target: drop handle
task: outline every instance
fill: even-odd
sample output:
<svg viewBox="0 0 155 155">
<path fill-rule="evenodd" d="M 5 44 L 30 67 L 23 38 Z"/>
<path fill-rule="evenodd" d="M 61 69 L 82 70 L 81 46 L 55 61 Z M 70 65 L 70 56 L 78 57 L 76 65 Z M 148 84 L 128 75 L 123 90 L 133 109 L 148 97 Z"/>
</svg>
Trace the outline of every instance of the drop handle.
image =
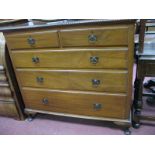
<svg viewBox="0 0 155 155">
<path fill-rule="evenodd" d="M 101 81 L 97 79 L 92 79 L 92 84 L 94 87 L 98 87 L 100 85 Z"/>
<path fill-rule="evenodd" d="M 32 46 L 35 45 L 36 41 L 35 39 L 30 36 L 27 40 L 28 44 Z"/>
<path fill-rule="evenodd" d="M 44 78 L 42 77 L 36 77 L 36 81 L 39 83 L 43 83 L 44 82 Z"/>
<path fill-rule="evenodd" d="M 98 110 L 102 109 L 102 104 L 98 103 L 94 103 L 93 106 L 94 110 Z"/>
<path fill-rule="evenodd" d="M 39 61 L 39 57 L 35 56 L 33 57 L 32 58 L 32 62 L 36 64 L 37 63 L 39 63 L 40 59 Z"/>
<path fill-rule="evenodd" d="M 49 103 L 48 98 L 43 98 L 42 100 L 42 104 L 46 105 L 47 104 Z"/>
<path fill-rule="evenodd" d="M 92 34 L 88 36 L 88 41 L 92 43 L 95 43 L 97 40 L 97 36 L 93 34 Z"/>
</svg>

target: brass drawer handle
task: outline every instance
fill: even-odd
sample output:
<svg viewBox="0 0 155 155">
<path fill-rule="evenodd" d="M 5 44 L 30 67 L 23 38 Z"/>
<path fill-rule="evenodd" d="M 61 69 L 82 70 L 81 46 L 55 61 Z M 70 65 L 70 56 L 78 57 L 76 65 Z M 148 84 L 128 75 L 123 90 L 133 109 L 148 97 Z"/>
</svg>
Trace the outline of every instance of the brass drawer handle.
<svg viewBox="0 0 155 155">
<path fill-rule="evenodd" d="M 39 83 L 43 83 L 44 82 L 44 78 L 42 77 L 36 77 L 37 82 Z"/>
<path fill-rule="evenodd" d="M 32 56 L 32 62 L 35 63 L 39 63 L 39 57 L 34 56 L 33 58 Z"/>
<path fill-rule="evenodd" d="M 94 87 L 98 87 L 100 84 L 101 83 L 100 80 L 94 79 L 92 79 L 92 84 Z"/>
<path fill-rule="evenodd" d="M 97 36 L 93 34 L 89 35 L 88 38 L 89 42 L 92 42 L 93 43 L 97 41 Z"/>
<path fill-rule="evenodd" d="M 49 103 L 48 98 L 43 98 L 42 101 L 43 104 L 45 105 Z"/>
<path fill-rule="evenodd" d="M 35 39 L 30 36 L 27 40 L 28 44 L 32 46 L 35 45 L 36 42 Z"/>
<path fill-rule="evenodd" d="M 102 109 L 102 104 L 98 103 L 94 103 L 93 106 L 94 110 L 98 110 Z"/>
<path fill-rule="evenodd" d="M 95 56 L 91 56 L 93 57 L 90 57 L 90 63 L 95 64 L 97 64 L 99 61 L 99 57 Z"/>
</svg>

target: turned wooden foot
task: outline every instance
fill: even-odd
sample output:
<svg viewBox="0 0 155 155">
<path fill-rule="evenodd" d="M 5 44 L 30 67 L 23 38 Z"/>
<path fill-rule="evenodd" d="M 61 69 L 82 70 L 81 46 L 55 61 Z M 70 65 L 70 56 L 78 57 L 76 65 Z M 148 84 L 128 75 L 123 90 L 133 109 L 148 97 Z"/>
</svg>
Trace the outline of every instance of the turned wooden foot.
<svg viewBox="0 0 155 155">
<path fill-rule="evenodd" d="M 136 129 L 138 129 L 139 128 L 141 124 L 140 125 L 140 121 L 139 117 L 141 113 L 141 110 L 139 110 L 135 109 L 137 110 L 133 109 L 133 113 L 132 122 L 132 127 Z"/>
<path fill-rule="evenodd" d="M 132 126 L 131 122 L 115 122 L 113 123 L 119 126 L 123 129 L 125 135 L 130 135 L 131 134 L 130 127 Z"/>
<path fill-rule="evenodd" d="M 26 120 L 29 122 L 33 121 L 34 118 L 33 117 L 29 115 Z"/>
<path fill-rule="evenodd" d="M 131 135 L 131 133 L 130 128 L 125 128 L 124 130 L 124 134 L 127 135 Z"/>
<path fill-rule="evenodd" d="M 140 126 L 140 122 L 138 116 L 141 112 L 142 111 L 135 110 L 133 104 L 132 107 L 132 127 L 136 129 L 138 129 Z"/>
<path fill-rule="evenodd" d="M 28 116 L 26 120 L 29 122 L 32 122 L 35 117 L 36 117 L 36 113 L 30 113 L 26 115 L 28 115 Z"/>
<path fill-rule="evenodd" d="M 139 129 L 141 124 L 139 123 L 141 122 L 137 122 L 133 121 L 132 123 L 132 127 L 136 129 Z"/>
</svg>

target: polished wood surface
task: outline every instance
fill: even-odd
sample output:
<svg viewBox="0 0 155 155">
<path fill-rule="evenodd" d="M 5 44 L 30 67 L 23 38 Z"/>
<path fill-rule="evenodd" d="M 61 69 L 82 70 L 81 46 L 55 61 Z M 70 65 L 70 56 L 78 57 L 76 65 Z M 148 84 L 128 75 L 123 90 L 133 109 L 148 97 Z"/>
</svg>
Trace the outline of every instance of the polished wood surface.
<svg viewBox="0 0 155 155">
<path fill-rule="evenodd" d="M 15 103 L 13 100 L 13 102 L 9 101 L 3 101 L 5 100 L 1 101 L 0 99 L 0 115 L 7 116 L 5 115 L 12 117 L 13 117 L 17 116 L 17 110 L 15 106 L 14 107 Z"/>
<path fill-rule="evenodd" d="M 27 49 L 31 48 L 35 48 L 52 47 L 58 47 L 59 45 L 58 39 L 58 35 L 56 31 L 44 31 L 42 32 L 33 32 L 29 33 L 15 34 L 7 36 L 6 37 L 8 45 L 10 49 L 22 49 L 27 48 Z M 34 43 L 30 44 L 29 41 L 29 39 L 33 39 L 34 41 Z"/>
<path fill-rule="evenodd" d="M 49 68 L 47 67 L 54 68 L 85 68 L 83 69 L 90 68 L 90 69 L 105 68 L 123 69 L 127 68 L 127 55 L 128 49 L 126 48 L 107 48 L 103 49 L 91 48 L 85 48 L 87 49 L 81 48 L 83 49 L 62 49 L 54 50 L 56 49 L 47 50 L 43 49 L 31 50 L 20 50 L 16 51 L 16 50 L 11 51 L 12 58 L 16 67 L 31 67 L 42 68 L 44 67 Z M 94 64 L 90 61 L 92 57 L 96 57 L 98 58 L 98 62 Z M 39 58 L 39 62 L 38 63 L 34 63 L 31 58 L 37 58 L 35 57 Z"/>
<path fill-rule="evenodd" d="M 131 25 L 130 27 L 129 25 L 128 38 L 128 57 L 127 55 L 128 59 L 128 73 L 127 84 L 128 82 L 127 91 L 127 96 L 126 111 L 126 116 L 128 116 L 132 113 L 131 112 L 132 101 L 133 103 L 132 99 L 133 83 L 132 85 L 133 80 L 132 82 L 133 78 L 133 73 L 134 57 L 134 37 L 135 29 L 135 25 Z"/>
<path fill-rule="evenodd" d="M 23 19 L 19 21 L 21 22 L 15 22 L 15 24 L 10 23 L 10 25 L 9 25 L 7 21 L 7 24 L 4 28 L 1 24 L 0 27 L 0 31 L 3 32 L 8 33 L 12 32 L 25 31 L 31 30 L 32 31 L 43 29 L 52 29 L 62 27 L 60 28 L 65 28 L 72 27 L 70 28 L 76 27 L 87 26 L 85 27 L 100 26 L 107 26 L 128 25 L 135 24 L 136 20 L 137 19 L 86 19 L 88 20 L 84 19 L 52 19 L 48 20 L 42 19 L 29 19 L 29 21 L 33 24 L 29 24 L 29 23 L 27 19 Z M 26 20 L 25 24 L 21 24 Z M 13 26 L 10 26 L 11 24 Z"/>
<path fill-rule="evenodd" d="M 126 95 L 111 94 L 97 93 L 92 92 L 66 91 L 47 90 L 41 89 L 37 89 L 23 88 L 24 99 L 26 104 L 26 108 L 49 111 L 66 113 L 83 115 L 92 116 L 106 117 L 115 118 L 124 118 L 124 104 L 126 100 Z M 95 108 L 94 110 L 94 104 L 98 104 L 96 103 L 101 104 L 101 109 L 96 110 Z M 45 104 L 43 103 L 43 99 L 47 99 L 49 103 Z"/>
<path fill-rule="evenodd" d="M 1 87 L 0 90 L 0 96 L 7 97 L 9 96 L 10 98 L 12 96 L 11 91 L 9 87 Z"/>
<path fill-rule="evenodd" d="M 146 27 L 146 22 L 147 20 L 146 19 L 142 19 L 141 21 L 140 19 L 140 26 L 139 39 L 139 47 L 138 51 L 139 53 L 143 53 L 144 45 L 144 43 L 145 33 L 144 33 L 146 28 L 145 25 Z"/>
<path fill-rule="evenodd" d="M 39 47 L 33 48 L 21 47 L 17 49 L 11 47 L 10 40 L 7 40 L 9 49 L 9 53 L 13 64 L 14 69 L 22 95 L 27 113 L 35 112 L 67 114 L 68 115 L 78 115 L 92 118 L 101 117 L 106 120 L 114 121 L 120 118 L 122 122 L 131 122 L 130 115 L 130 111 L 132 100 L 132 80 L 133 60 L 134 38 L 134 23 L 114 24 L 101 25 L 82 25 L 58 27 L 43 29 L 30 29 L 26 32 L 23 30 L 6 33 L 6 37 L 20 35 L 27 33 L 33 33 L 37 32 L 41 34 L 46 31 L 56 31 L 58 35 L 58 47 Z M 99 84 L 92 86 L 92 80 L 98 80 Z M 98 108 L 94 112 L 94 105 Z"/>
<path fill-rule="evenodd" d="M 35 69 L 17 69 L 17 73 L 19 77 L 21 85 L 27 87 L 32 87 L 49 88 L 53 89 L 72 90 L 84 90 L 108 92 L 126 92 L 127 88 L 127 71 L 115 70 L 117 71 L 109 70 L 51 70 L 43 69 L 45 70 Z M 93 80 L 99 80 L 99 84 L 95 84 Z"/>
<path fill-rule="evenodd" d="M 4 37 L 2 33 L 0 33 L 0 115 L 12 117 L 16 117 L 18 119 L 20 118 L 16 105 L 17 104 L 15 100 L 11 86 L 11 82 L 9 81 L 10 77 L 8 73 L 8 70 L 7 65 L 5 59 L 6 61 L 6 54 L 5 45 L 5 41 Z"/>
<path fill-rule="evenodd" d="M 25 118 L 24 107 L 25 107 L 23 103 L 23 100 L 21 96 L 21 92 L 20 92 L 16 77 L 15 76 L 14 70 L 12 64 L 9 54 L 9 52 L 7 47 L 6 45 L 5 52 L 5 61 L 4 61 L 5 63 L 4 64 L 6 69 L 5 71 L 9 84 L 12 94 L 12 96 L 15 102 L 15 105 L 17 113 L 16 118 L 22 120 L 26 119 Z"/>
<path fill-rule="evenodd" d="M 128 27 L 119 27 L 113 26 L 115 27 L 97 28 L 81 29 L 77 29 L 61 30 L 60 33 L 62 45 L 64 47 L 70 47 L 87 46 L 112 46 L 127 45 L 128 43 Z M 96 41 L 90 41 L 89 38 L 90 35 L 94 35 L 96 37 Z"/>
</svg>

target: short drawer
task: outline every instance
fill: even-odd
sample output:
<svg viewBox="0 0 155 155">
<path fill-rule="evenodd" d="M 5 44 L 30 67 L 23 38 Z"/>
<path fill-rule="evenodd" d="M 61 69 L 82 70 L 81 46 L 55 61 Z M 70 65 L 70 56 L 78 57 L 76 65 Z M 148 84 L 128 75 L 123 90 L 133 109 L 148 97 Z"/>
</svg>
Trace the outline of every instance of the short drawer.
<svg viewBox="0 0 155 155">
<path fill-rule="evenodd" d="M 123 69 L 127 68 L 127 56 L 128 52 L 127 48 L 112 48 L 108 49 L 109 48 L 105 49 L 73 49 L 53 50 L 40 50 L 42 49 L 34 50 L 30 50 L 28 51 L 24 50 L 16 51 L 12 51 L 11 54 L 15 67 L 33 67 L 37 68 L 41 67 L 60 68 L 91 68 L 114 68 Z"/>
<path fill-rule="evenodd" d="M 87 46 L 121 46 L 125 45 L 124 46 L 128 44 L 128 27 L 105 27 L 101 28 L 80 29 L 60 30 L 61 38 L 61 42 L 63 47 L 70 47 Z"/>
<path fill-rule="evenodd" d="M 66 113 L 73 114 L 89 116 L 103 117 L 116 118 L 124 118 L 126 99 L 126 95 L 114 94 L 95 93 L 87 92 L 64 91 L 59 91 L 40 89 L 36 90 L 38 89 L 23 88 L 22 91 L 24 96 L 24 100 L 26 107 L 26 108 L 30 109 L 47 111 L 52 112 Z"/>
<path fill-rule="evenodd" d="M 29 87 L 48 88 L 53 89 L 74 90 L 94 91 L 111 92 L 122 92 L 122 93 L 126 92 L 127 88 L 127 71 L 123 71 L 115 70 L 117 71 L 109 70 L 59 70 L 37 70 L 33 69 L 31 70 L 21 69 L 17 69 L 18 76 L 20 80 L 20 82 L 23 87 Z"/>
<path fill-rule="evenodd" d="M 59 47 L 59 43 L 57 31 L 42 31 L 44 32 L 39 32 L 23 33 L 6 35 L 6 39 L 10 49 L 23 49 L 40 48 L 57 47 Z"/>
</svg>

